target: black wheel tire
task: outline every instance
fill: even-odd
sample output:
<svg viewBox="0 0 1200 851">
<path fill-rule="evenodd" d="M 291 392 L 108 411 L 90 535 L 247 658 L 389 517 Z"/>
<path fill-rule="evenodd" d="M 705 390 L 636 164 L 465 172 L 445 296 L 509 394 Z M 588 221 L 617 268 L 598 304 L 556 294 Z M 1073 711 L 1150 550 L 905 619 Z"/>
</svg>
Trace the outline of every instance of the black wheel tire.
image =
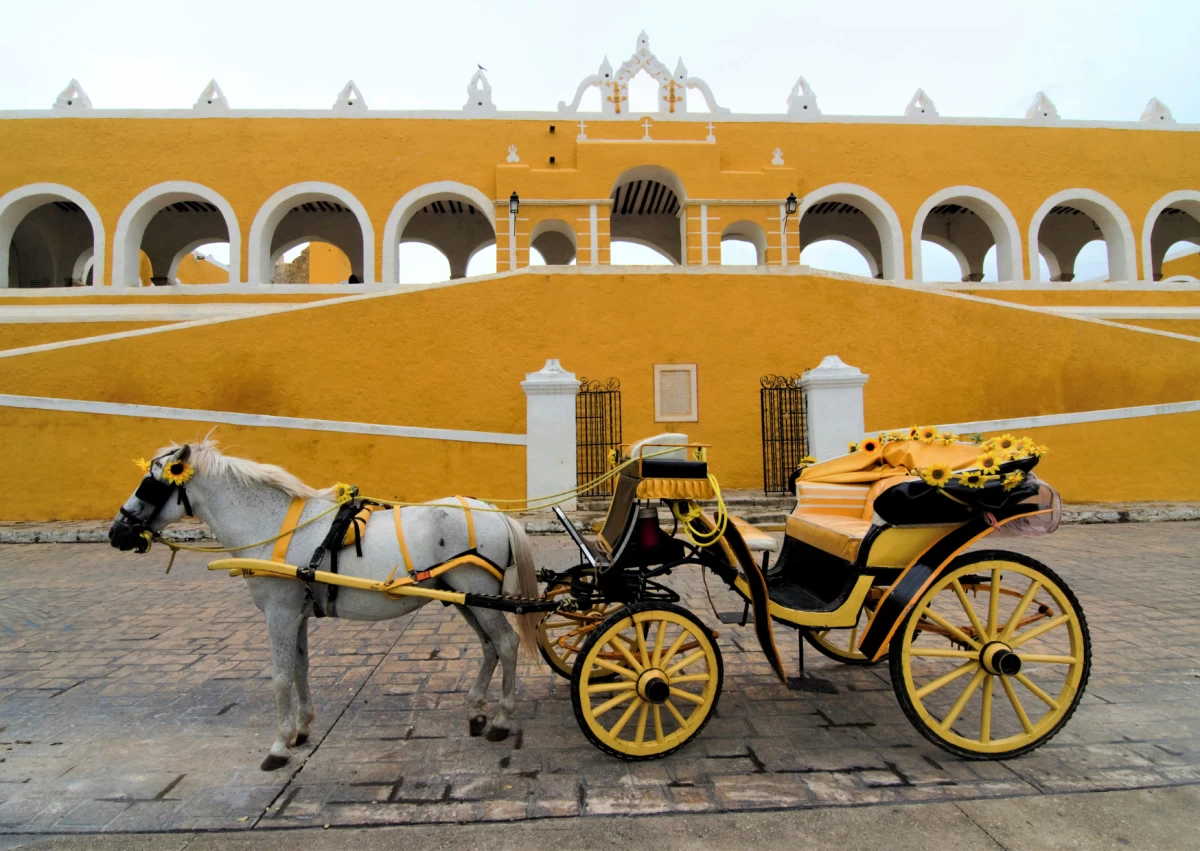
<svg viewBox="0 0 1200 851">
<path fill-rule="evenodd" d="M 1077 598 L 1066 583 L 1051 568 L 1028 556 L 1015 552 L 996 550 L 982 550 L 968 553 L 955 559 L 939 574 L 987 561 L 1011 561 L 1040 572 L 1061 590 L 1070 603 L 1078 617 L 1083 637 L 1083 668 L 1079 685 L 1071 703 L 1057 724 L 1035 741 L 1024 746 L 997 753 L 983 753 L 967 749 L 945 741 L 932 732 L 918 713 L 904 685 L 902 642 L 908 622 L 919 608 L 924 595 L 923 593 L 897 628 L 889 646 L 889 671 L 895 693 L 902 710 L 913 725 L 925 738 L 943 750 L 965 759 L 987 761 L 1011 759 L 1031 752 L 1052 739 L 1072 717 L 1086 689 L 1090 674 L 1091 652 L 1090 636 L 1085 615 Z"/>
<path fill-rule="evenodd" d="M 720 695 L 723 688 L 723 659 L 715 638 L 711 639 L 715 658 L 717 679 L 716 692 L 710 711 L 688 738 L 666 751 L 651 755 L 631 755 L 615 750 L 596 737 L 584 719 L 581 702 L 581 690 L 582 660 L 586 658 L 592 647 L 612 625 L 641 611 L 650 610 L 670 611 L 688 619 L 711 637 L 714 632 L 692 612 L 677 605 L 645 602 L 632 604 L 609 616 L 592 632 L 576 657 L 572 678 L 571 696 L 573 709 L 578 725 L 590 742 L 600 751 L 624 761 L 637 762 L 660 759 L 674 753 L 692 742 L 703 730 L 711 718 L 717 714 Z"/>
</svg>

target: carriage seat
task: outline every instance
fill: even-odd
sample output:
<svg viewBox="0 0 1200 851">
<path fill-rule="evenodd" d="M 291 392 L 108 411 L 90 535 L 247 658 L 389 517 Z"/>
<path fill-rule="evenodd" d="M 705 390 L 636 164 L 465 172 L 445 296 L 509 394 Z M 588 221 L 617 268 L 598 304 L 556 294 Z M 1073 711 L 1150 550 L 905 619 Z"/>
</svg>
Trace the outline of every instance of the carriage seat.
<svg viewBox="0 0 1200 851">
<path fill-rule="evenodd" d="M 752 552 L 778 552 L 779 544 L 775 538 L 741 518 L 732 515 L 728 518 L 736 527 L 747 547 Z"/>
<path fill-rule="evenodd" d="M 901 482 L 915 480 L 910 476 L 896 476 L 869 483 L 853 484 L 797 482 L 797 506 L 786 522 L 786 535 L 853 564 L 857 559 L 860 545 L 873 525 L 875 498 L 885 490 Z"/>
</svg>

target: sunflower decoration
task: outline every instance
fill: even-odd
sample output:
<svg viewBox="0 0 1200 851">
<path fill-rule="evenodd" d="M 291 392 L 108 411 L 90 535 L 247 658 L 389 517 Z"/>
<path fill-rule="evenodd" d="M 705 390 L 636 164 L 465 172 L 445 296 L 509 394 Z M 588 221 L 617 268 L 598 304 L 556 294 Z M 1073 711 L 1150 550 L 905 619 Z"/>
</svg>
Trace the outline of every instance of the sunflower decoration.
<svg viewBox="0 0 1200 851">
<path fill-rule="evenodd" d="M 998 477 L 992 475 L 987 475 L 981 471 L 972 469 L 961 472 L 958 476 L 958 483 L 966 487 L 974 489 L 980 489 L 984 487 L 987 482 L 993 480 Z"/>
<path fill-rule="evenodd" d="M 1010 434 L 1005 434 L 998 437 L 995 437 L 984 443 L 985 451 L 989 451 L 988 445 L 990 444 L 990 451 L 998 452 L 1003 455 L 1007 455 L 1013 452 L 1018 442 L 1017 439 Z"/>
<path fill-rule="evenodd" d="M 942 488 L 952 478 L 952 470 L 948 465 L 942 464 L 936 464 L 928 467 L 918 468 L 915 472 L 928 484 L 937 488 Z"/>
<path fill-rule="evenodd" d="M 195 468 L 184 460 L 177 459 L 168 462 L 164 465 L 162 473 L 162 480 L 169 484 L 177 486 L 183 485 L 192 478 L 195 472 Z"/>
<path fill-rule="evenodd" d="M 975 462 L 978 468 L 986 474 L 992 474 L 997 473 L 1003 460 L 1001 455 L 996 451 L 990 451 L 982 454 Z"/>
<path fill-rule="evenodd" d="M 1029 452 L 1030 455 L 1040 459 L 1049 453 L 1049 448 L 1044 445 L 1033 445 Z"/>
<path fill-rule="evenodd" d="M 935 427 L 929 426 L 920 428 L 917 437 L 921 442 L 928 444 L 933 444 L 939 441 L 941 436 L 939 431 Z"/>
<path fill-rule="evenodd" d="M 848 450 L 851 454 L 859 451 L 859 444 L 852 441 L 848 443 Z"/>
<path fill-rule="evenodd" d="M 1002 481 L 1004 491 L 1010 491 L 1017 487 L 1025 478 L 1025 474 L 1019 470 L 1015 470 L 1006 474 Z"/>
<path fill-rule="evenodd" d="M 881 443 L 877 438 L 865 438 L 859 445 L 859 449 L 864 452 L 873 453 L 880 449 Z"/>
<path fill-rule="evenodd" d="M 356 496 L 358 492 L 357 487 L 349 484 L 339 482 L 334 486 L 333 491 L 335 499 L 338 503 L 347 502 Z"/>
<path fill-rule="evenodd" d="M 1034 442 L 1029 437 L 1021 437 L 1016 442 L 1012 451 L 1012 458 L 1017 459 L 1028 457 L 1035 446 Z"/>
<path fill-rule="evenodd" d="M 132 461 L 143 473 L 150 473 L 151 462 L 146 460 L 144 457 L 140 457 Z"/>
<path fill-rule="evenodd" d="M 908 431 L 907 436 L 903 439 L 915 440 L 920 438 L 921 429 L 916 426 L 912 426 Z"/>
<path fill-rule="evenodd" d="M 800 459 L 798 467 L 803 468 L 809 466 L 816 463 L 815 457 L 807 455 Z"/>
<path fill-rule="evenodd" d="M 940 437 L 940 442 L 944 445 L 952 445 L 960 441 L 960 436 L 953 433 L 943 433 Z"/>
</svg>

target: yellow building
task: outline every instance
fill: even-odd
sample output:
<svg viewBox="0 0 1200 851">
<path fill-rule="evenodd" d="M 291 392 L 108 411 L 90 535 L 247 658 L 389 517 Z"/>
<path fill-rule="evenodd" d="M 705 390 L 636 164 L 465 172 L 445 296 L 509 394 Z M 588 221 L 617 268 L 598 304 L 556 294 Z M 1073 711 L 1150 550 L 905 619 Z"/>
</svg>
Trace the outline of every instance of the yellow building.
<svg viewBox="0 0 1200 851">
<path fill-rule="evenodd" d="M 0 395 L 0 427 L 29 460 L 0 470 L 0 517 L 107 514 L 128 485 L 125 466 L 96 463 L 74 503 L 20 503 L 28 477 L 65 452 L 124 459 L 221 422 L 243 448 L 321 481 L 361 478 L 388 492 L 423 497 L 457 490 L 501 497 L 525 492 L 526 419 L 519 381 L 551 357 L 579 375 L 622 381 L 624 435 L 631 439 L 675 425 L 714 445 L 714 466 L 730 487 L 761 487 L 764 463 L 758 377 L 768 373 L 800 373 L 833 353 L 868 374 L 864 426 L 1030 422 L 1057 446 L 1046 471 L 1073 500 L 1200 499 L 1196 478 L 1151 444 L 1200 437 L 1200 270 L 1186 257 L 1162 264 L 1173 245 L 1200 242 L 1200 127 L 1180 124 L 1153 98 L 1138 122 L 1061 119 L 1043 94 L 1022 119 L 946 118 L 920 90 L 900 116 L 824 116 L 808 84 L 799 79 L 777 115 L 736 115 L 680 63 L 671 71 L 654 56 L 643 33 L 629 59 L 567 84 L 557 111 L 500 113 L 482 71 L 473 77 L 460 110 L 416 113 L 371 111 L 352 82 L 326 111 L 238 111 L 212 83 L 190 111 L 95 110 L 74 80 L 51 110 L 0 114 Z M 875 279 L 831 274 L 800 265 L 803 249 L 830 239 L 860 252 Z M 656 366 L 696 364 L 686 425 L 663 415 Z M 424 243 L 446 255 L 452 284 L 406 285 L 400 244 Z M 1103 473 L 1091 460 L 1100 440 L 1137 443 L 1138 481 Z M 307 242 L 310 286 L 272 285 L 279 258 Z M 928 281 L 922 269 L 922 242 L 950 250 L 961 268 L 954 281 Z M 647 246 L 671 262 L 666 267 L 612 267 L 609 253 L 618 241 Z M 1105 282 L 1074 281 L 1079 251 L 1099 239 L 1108 260 Z M 629 111 L 629 81 L 641 72 L 655 79 L 659 102 L 651 113 Z M 756 265 L 721 266 L 721 243 L 732 240 L 751 245 Z M 471 257 L 495 245 L 497 275 L 463 280 Z M 199 247 L 228 243 L 228 269 L 195 259 Z M 197 412 L 173 425 L 145 405 Z M 382 430 L 340 429 L 328 423 L 379 425 Z M 581 111 L 586 96 L 599 97 L 600 112 Z M 529 269 L 532 248 L 550 265 Z"/>
</svg>

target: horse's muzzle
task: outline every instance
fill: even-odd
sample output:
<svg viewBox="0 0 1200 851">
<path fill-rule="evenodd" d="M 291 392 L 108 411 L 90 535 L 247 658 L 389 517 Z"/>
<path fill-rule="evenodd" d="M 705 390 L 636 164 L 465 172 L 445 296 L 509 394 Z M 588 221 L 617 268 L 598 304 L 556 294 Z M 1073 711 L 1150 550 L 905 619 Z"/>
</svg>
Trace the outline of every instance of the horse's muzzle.
<svg viewBox="0 0 1200 851">
<path fill-rule="evenodd" d="M 150 541 L 142 534 L 142 530 L 136 529 L 122 517 L 114 521 L 107 535 L 111 545 L 123 552 L 133 550 L 139 553 L 144 553 L 149 549 Z"/>
</svg>

